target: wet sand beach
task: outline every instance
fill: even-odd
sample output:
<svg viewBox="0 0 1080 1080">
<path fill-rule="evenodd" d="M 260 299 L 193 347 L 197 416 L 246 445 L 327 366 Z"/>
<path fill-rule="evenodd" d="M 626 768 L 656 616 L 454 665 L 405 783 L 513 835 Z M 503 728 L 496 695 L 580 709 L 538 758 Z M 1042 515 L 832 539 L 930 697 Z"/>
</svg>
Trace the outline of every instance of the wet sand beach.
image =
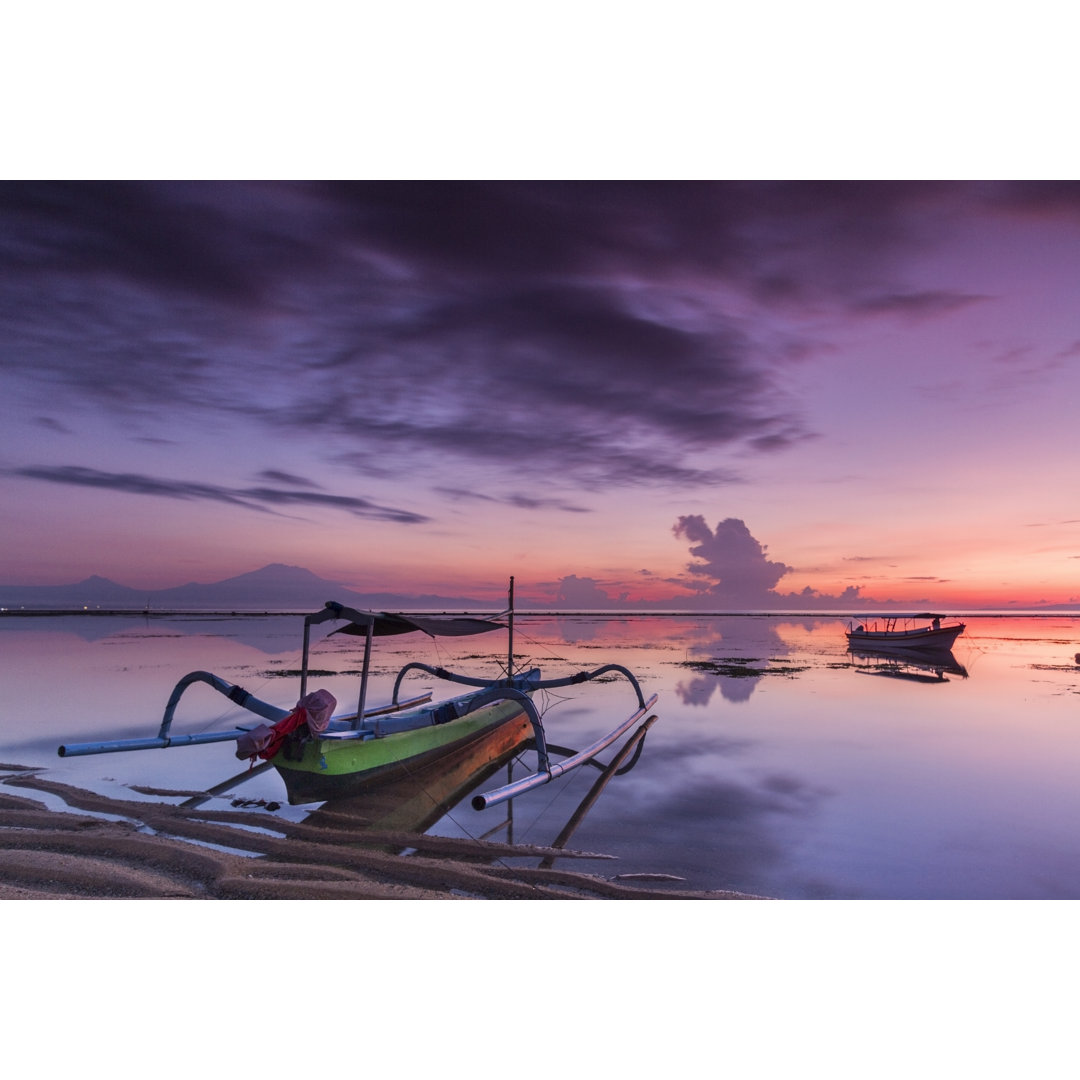
<svg viewBox="0 0 1080 1080">
<path fill-rule="evenodd" d="M 265 809 L 199 809 L 164 801 L 115 799 L 38 777 L 34 770 L 4 765 L 9 772 L 0 783 L 0 899 L 233 899 L 237 900 L 430 899 L 755 899 L 738 893 L 686 891 L 665 875 L 619 875 L 613 858 L 611 876 L 562 869 L 573 859 L 610 860 L 610 855 L 362 828 L 342 814 L 337 821 L 332 806 L 318 811 L 318 824 L 285 820 Z M 34 793 L 58 796 L 69 809 L 49 810 Z M 199 798 L 205 793 L 159 792 L 160 796 Z M 557 856 L 559 867 L 540 865 Z"/>
</svg>

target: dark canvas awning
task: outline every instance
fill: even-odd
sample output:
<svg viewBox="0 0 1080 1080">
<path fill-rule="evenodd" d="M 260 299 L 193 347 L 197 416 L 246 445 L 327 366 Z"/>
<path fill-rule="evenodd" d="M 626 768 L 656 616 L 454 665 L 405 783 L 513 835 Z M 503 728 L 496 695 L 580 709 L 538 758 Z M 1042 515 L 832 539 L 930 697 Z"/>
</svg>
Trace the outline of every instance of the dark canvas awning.
<svg viewBox="0 0 1080 1080">
<path fill-rule="evenodd" d="M 860 612 L 847 616 L 851 618 L 859 619 L 930 620 L 936 618 L 943 619 L 951 617 L 946 615 L 927 612 L 920 613 L 898 612 L 886 612 L 880 613 Z"/>
<path fill-rule="evenodd" d="M 505 624 L 485 619 L 463 616 L 453 617 L 421 616 L 386 613 L 372 613 L 372 636 L 387 636 L 420 631 L 432 636 L 467 636 L 506 628 Z M 339 633 L 364 637 L 367 633 L 367 626 L 362 623 L 353 622 L 332 632 L 331 636 Z"/>
</svg>

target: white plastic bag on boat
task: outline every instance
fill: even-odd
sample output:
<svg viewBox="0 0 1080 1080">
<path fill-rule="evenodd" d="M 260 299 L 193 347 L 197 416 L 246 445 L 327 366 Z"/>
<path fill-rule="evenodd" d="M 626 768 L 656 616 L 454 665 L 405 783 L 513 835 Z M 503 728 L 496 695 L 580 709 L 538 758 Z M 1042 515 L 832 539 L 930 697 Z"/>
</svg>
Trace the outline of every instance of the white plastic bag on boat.
<svg viewBox="0 0 1080 1080">
<path fill-rule="evenodd" d="M 327 729 L 330 720 L 337 703 L 335 697 L 326 690 L 318 690 L 306 695 L 298 701 L 297 707 L 305 710 L 307 714 L 307 724 L 311 735 L 318 735 Z"/>
</svg>

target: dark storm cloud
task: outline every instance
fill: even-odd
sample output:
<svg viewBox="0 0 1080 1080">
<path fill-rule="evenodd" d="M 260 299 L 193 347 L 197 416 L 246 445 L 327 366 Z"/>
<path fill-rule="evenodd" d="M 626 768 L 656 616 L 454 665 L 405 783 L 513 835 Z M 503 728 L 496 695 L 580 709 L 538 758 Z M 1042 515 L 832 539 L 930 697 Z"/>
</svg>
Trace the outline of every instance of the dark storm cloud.
<svg viewBox="0 0 1080 1080">
<path fill-rule="evenodd" d="M 629 272 L 650 279 L 691 273 L 752 280 L 761 291 L 789 291 L 801 254 L 813 253 L 821 268 L 814 287 L 846 278 L 845 263 L 861 265 L 868 255 L 907 240 L 909 212 L 950 195 L 950 185 L 889 183 L 561 183 L 396 184 L 392 183 L 325 185 L 319 194 L 336 205 L 347 230 L 383 251 L 427 268 L 488 279 L 549 279 L 569 275 L 604 276 Z"/>
<path fill-rule="evenodd" d="M 1063 180 L 1059 181 L 1024 181 L 989 183 L 980 186 L 987 197 L 1000 207 L 1018 213 L 1054 216 L 1065 214 L 1071 216 L 1080 216 L 1080 182 Z"/>
<path fill-rule="evenodd" d="M 386 477 L 431 461 L 476 461 L 593 486 L 639 483 L 690 486 L 733 482 L 735 474 L 700 459 L 722 447 L 772 453 L 798 444 L 810 435 L 783 389 L 783 368 L 813 355 L 817 345 L 794 332 L 766 334 L 724 308 L 724 289 L 781 315 L 808 303 L 866 315 L 943 313 L 976 298 L 905 290 L 892 278 L 895 263 L 933 238 L 926 211 L 974 200 L 1001 207 L 1010 189 L 928 184 L 654 183 L 0 184 L 0 364 L 33 400 L 61 398 L 149 423 L 165 409 L 175 418 L 202 413 L 304 433 L 333 445 L 327 454 Z"/>
<path fill-rule="evenodd" d="M 627 309 L 618 298 L 594 286 L 555 285 L 524 292 L 508 292 L 506 282 L 490 281 L 481 295 L 440 295 L 422 307 L 377 327 L 355 325 L 352 349 L 314 368 L 290 405 L 267 414 L 267 419 L 303 429 L 319 426 L 367 447 L 394 446 L 396 451 L 423 450 L 504 463 L 512 442 L 514 456 L 539 468 L 569 471 L 580 482 L 693 484 L 730 482 L 732 475 L 721 469 L 695 467 L 684 460 L 685 453 L 761 437 L 784 445 L 802 436 L 797 420 L 777 406 L 768 374 L 754 366 L 752 344 L 731 330 L 693 331 L 667 325 Z"/>
<path fill-rule="evenodd" d="M 262 512 L 275 513 L 270 506 L 294 506 L 325 507 L 342 510 L 359 517 L 409 524 L 426 522 L 428 518 L 412 512 L 381 506 L 362 498 L 266 487 L 232 488 L 186 481 L 165 480 L 132 473 L 113 473 L 80 466 L 31 466 L 7 470 L 8 475 L 59 484 L 107 489 L 130 494 L 220 502 Z"/>
<path fill-rule="evenodd" d="M 418 418 L 389 422 L 345 415 L 343 411 L 322 421 L 321 430 L 347 443 L 368 444 L 369 448 L 338 455 L 335 460 L 376 476 L 388 475 L 392 463 L 400 467 L 425 457 L 448 459 L 463 456 L 494 464 L 516 463 L 515 471 L 550 481 L 563 479 L 554 469 L 566 470 L 585 488 L 598 489 L 609 483 L 624 487 L 639 484 L 690 486 L 736 483 L 738 478 L 732 471 L 716 468 L 696 468 L 649 456 L 645 450 L 619 444 L 614 438 L 579 426 L 571 429 L 565 416 L 538 420 L 535 408 L 506 406 L 507 419 L 494 428 L 486 428 L 492 411 L 481 402 L 462 401 L 446 407 L 456 410 L 448 419 L 426 423 Z M 298 427 L 309 427 L 307 421 L 291 413 Z"/>
<path fill-rule="evenodd" d="M 151 290 L 176 291 L 219 303 L 259 305 L 283 265 L 310 265 L 315 249 L 283 230 L 281 220 L 259 221 L 260 195 L 257 186 L 75 182 L 34 183 L 20 182 L 0 185 L 0 206 L 7 238 L 4 249 L 6 267 L 30 273 L 52 272 L 63 278 L 97 277 L 134 282 Z"/>
</svg>

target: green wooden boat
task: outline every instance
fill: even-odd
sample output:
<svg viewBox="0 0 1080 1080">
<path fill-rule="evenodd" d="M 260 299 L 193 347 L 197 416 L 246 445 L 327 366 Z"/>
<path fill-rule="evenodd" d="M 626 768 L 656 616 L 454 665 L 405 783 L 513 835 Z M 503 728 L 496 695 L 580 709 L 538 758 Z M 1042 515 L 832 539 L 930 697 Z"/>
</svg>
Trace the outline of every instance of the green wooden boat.
<svg viewBox="0 0 1080 1080">
<path fill-rule="evenodd" d="M 299 804 L 360 796 L 382 785 L 394 783 L 410 773 L 512 721 L 525 722 L 525 712 L 519 700 L 496 701 L 469 711 L 471 694 L 452 699 L 453 708 L 462 710 L 462 716 L 440 722 L 437 718 L 448 703 L 412 710 L 399 716 L 387 717 L 380 733 L 373 723 L 352 729 L 347 720 L 339 722 L 343 727 L 312 737 L 304 737 L 293 746 L 288 739 L 272 762 L 284 781 L 290 803 Z"/>
</svg>

